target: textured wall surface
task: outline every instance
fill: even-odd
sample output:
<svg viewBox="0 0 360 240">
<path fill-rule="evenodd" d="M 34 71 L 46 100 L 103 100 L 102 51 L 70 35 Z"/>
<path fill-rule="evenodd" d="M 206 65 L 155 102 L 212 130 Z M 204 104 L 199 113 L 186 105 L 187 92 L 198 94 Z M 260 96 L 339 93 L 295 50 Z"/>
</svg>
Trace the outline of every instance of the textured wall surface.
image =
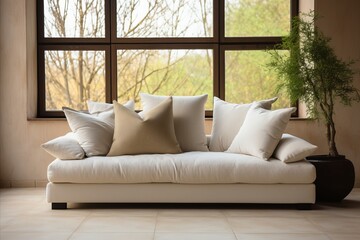
<svg viewBox="0 0 360 240">
<path fill-rule="evenodd" d="M 66 121 L 41 121 L 27 120 L 34 115 L 36 103 L 33 99 L 36 95 L 36 55 L 35 0 L 0 0 L 0 133 L 0 177 L 1 187 L 10 187 L 43 186 L 46 182 L 46 173 L 47 165 L 54 159 L 40 148 L 40 144 L 65 133 L 69 130 Z M 360 18 L 358 11 L 360 7 L 360 1 L 350 0 L 341 3 L 335 0 L 316 0 L 315 9 L 324 18 L 317 23 L 325 33 L 333 39 L 332 44 L 337 54 L 344 59 L 355 58 L 360 59 L 360 30 L 359 26 Z M 360 188 L 360 103 L 346 109 L 339 104 L 336 108 L 336 122 L 338 130 L 337 141 L 339 152 L 346 155 L 354 163 L 356 170 L 356 186 Z M 305 120 L 295 120 L 290 122 L 287 131 L 288 132 L 303 138 L 319 146 L 318 154 L 326 153 L 327 149 L 325 135 L 325 129 L 315 121 Z M 207 120 L 206 125 L 207 131 L 211 132 L 211 121 Z M 360 77 L 357 76 L 355 84 L 360 90 Z M 355 66 L 360 70 L 360 62 Z"/>
</svg>

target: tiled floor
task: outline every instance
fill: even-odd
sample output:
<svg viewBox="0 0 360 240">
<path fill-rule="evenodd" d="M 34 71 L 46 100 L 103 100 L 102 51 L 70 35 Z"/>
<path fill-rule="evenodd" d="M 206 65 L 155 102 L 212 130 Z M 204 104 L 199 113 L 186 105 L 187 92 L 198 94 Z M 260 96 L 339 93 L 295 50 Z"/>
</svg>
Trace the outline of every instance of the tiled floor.
<svg viewBox="0 0 360 240">
<path fill-rule="evenodd" d="M 353 240 L 360 239 L 360 189 L 355 189 L 342 203 L 332 204 L 316 204 L 313 210 L 307 211 L 296 210 L 290 207 L 258 206 L 249 206 L 240 205 L 235 209 L 226 208 L 222 205 L 217 209 L 189 209 L 157 208 L 127 208 L 123 205 L 69 205 L 70 209 L 54 211 L 50 209 L 50 204 L 45 202 L 45 189 L 0 189 L 0 239 L 18 239 L 35 240 L 49 239 L 53 240 L 62 239 L 83 239 L 90 240 L 94 239 L 139 240 L 202 240 L 206 239 L 213 240 L 271 239 L 282 240 L 302 240 L 349 239 Z"/>
</svg>

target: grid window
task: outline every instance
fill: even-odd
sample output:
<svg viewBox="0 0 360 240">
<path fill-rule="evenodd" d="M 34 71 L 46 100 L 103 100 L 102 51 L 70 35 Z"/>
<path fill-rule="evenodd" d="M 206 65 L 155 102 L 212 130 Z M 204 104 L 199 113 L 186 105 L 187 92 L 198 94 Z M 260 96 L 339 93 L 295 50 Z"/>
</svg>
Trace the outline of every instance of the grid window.
<svg viewBox="0 0 360 240">
<path fill-rule="evenodd" d="M 282 37 L 289 33 L 291 17 L 298 13 L 298 0 L 140 0 L 37 0 L 38 26 L 38 117 L 63 117 L 62 106 L 66 106 L 80 110 L 86 110 L 86 100 L 109 102 L 116 100 L 123 102 L 129 99 L 135 99 L 136 107 L 140 111 L 139 92 L 161 95 L 192 95 L 209 94 L 206 105 L 206 116 L 212 116 L 212 100 L 214 95 L 231 102 L 249 102 L 274 96 L 274 88 L 276 81 L 274 74 L 266 70 L 267 55 L 263 50 L 272 48 L 281 41 Z M 289 106 L 289 101 L 280 96 L 277 107 Z"/>
</svg>

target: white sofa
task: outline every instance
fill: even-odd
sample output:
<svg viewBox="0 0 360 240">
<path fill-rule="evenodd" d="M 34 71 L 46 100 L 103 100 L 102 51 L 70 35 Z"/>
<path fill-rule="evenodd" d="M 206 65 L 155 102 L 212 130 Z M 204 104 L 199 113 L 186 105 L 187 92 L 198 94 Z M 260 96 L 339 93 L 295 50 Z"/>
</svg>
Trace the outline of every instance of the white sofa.
<svg viewBox="0 0 360 240">
<path fill-rule="evenodd" d="M 145 203 L 261 203 L 294 204 L 308 207 L 315 202 L 315 182 L 316 174 L 314 166 L 303 159 L 314 151 L 315 146 L 301 139 L 283 133 L 294 108 L 281 109 L 270 111 L 271 105 L 277 98 L 246 104 L 238 104 L 228 103 L 219 99 L 214 98 L 214 116 L 212 134 L 206 141 L 204 125 L 204 105 L 208 95 L 170 97 L 141 94 L 143 111 L 140 115 L 134 113 L 134 102 L 130 101 L 123 106 L 116 102 L 112 104 L 88 102 L 89 113 L 83 113 L 68 109 L 64 109 L 72 133 L 55 139 L 43 145 L 44 149 L 57 158 L 48 167 L 47 201 L 51 203 L 53 208 L 66 208 L 69 202 L 85 203 L 90 202 Z"/>
<path fill-rule="evenodd" d="M 52 209 L 66 208 L 68 202 L 85 203 L 107 203 L 111 202 L 122 203 L 256 203 L 296 204 L 300 207 L 308 207 L 315 202 L 315 189 L 314 182 L 316 175 L 314 166 L 304 160 L 295 163 L 287 164 L 277 159 L 272 158 L 268 161 L 247 155 L 219 152 L 188 152 L 177 154 L 164 154 L 130 155 L 111 157 L 92 157 L 81 160 L 55 160 L 48 166 L 48 183 L 46 193 L 48 202 L 52 203 Z"/>
</svg>

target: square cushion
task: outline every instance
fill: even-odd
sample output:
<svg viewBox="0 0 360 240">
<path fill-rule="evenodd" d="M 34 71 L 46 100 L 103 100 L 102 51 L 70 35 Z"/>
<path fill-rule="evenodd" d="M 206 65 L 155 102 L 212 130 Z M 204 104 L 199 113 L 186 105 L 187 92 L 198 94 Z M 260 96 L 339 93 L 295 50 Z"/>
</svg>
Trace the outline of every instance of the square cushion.
<svg viewBox="0 0 360 240">
<path fill-rule="evenodd" d="M 89 100 L 87 101 L 88 109 L 88 110 L 91 115 L 100 116 L 107 118 L 111 118 L 114 119 L 114 115 L 113 104 L 101 102 L 96 102 Z M 126 108 L 127 108 L 133 111 L 135 111 L 135 102 L 132 100 L 130 100 L 123 104 Z M 112 124 L 113 125 L 114 125 L 113 121 Z"/>
<path fill-rule="evenodd" d="M 112 142 L 112 138 L 114 129 L 113 124 L 113 118 L 109 115 L 103 115 L 98 117 L 87 113 L 79 112 L 75 110 L 63 107 L 63 110 L 67 119 L 70 128 L 75 134 L 76 138 L 88 157 L 106 155 L 110 148 Z"/>
<path fill-rule="evenodd" d="M 99 102 L 88 100 L 87 103 L 89 113 L 94 115 L 99 114 L 103 112 L 110 111 L 112 110 L 113 112 L 113 104 L 109 103 Z M 135 110 L 135 102 L 132 100 L 130 100 L 125 103 L 122 105 L 129 109 L 133 111 Z"/>
<path fill-rule="evenodd" d="M 79 112 L 75 110 L 68 108 L 64 107 L 63 110 L 67 119 L 69 125 L 71 129 L 75 134 L 76 138 L 88 157 L 95 156 L 103 156 L 107 154 L 111 146 L 114 130 L 114 113 L 112 104 L 94 102 L 90 101 L 88 103 L 89 113 Z M 134 109 L 134 104 L 130 101 L 123 105 L 132 110 Z"/>
<path fill-rule="evenodd" d="M 228 150 L 228 152 L 246 154 L 258 157 L 267 160 L 271 157 L 287 125 L 292 113 L 296 111 L 296 108 L 288 108 L 271 111 L 263 108 L 260 103 L 254 103 L 248 111 L 243 124 L 233 141 Z"/>
<path fill-rule="evenodd" d="M 222 152 L 227 150 L 238 132 L 244 121 L 247 113 L 252 104 L 253 103 L 241 104 L 229 103 L 218 98 L 214 96 L 214 101 L 213 122 L 211 138 L 209 147 L 210 151 Z M 276 98 L 266 100 L 258 101 L 264 109 L 271 109 L 272 104 L 278 99 Z"/>
<path fill-rule="evenodd" d="M 47 142 L 41 145 L 41 147 L 53 156 L 59 159 L 64 160 L 72 159 L 73 160 L 78 159 L 82 159 L 86 156 L 85 155 L 84 151 L 78 142 L 74 134 L 75 133 L 70 132 L 63 136 L 58 137 Z"/>
<path fill-rule="evenodd" d="M 318 147 L 302 139 L 292 135 L 288 134 L 283 134 L 273 154 L 273 157 L 278 159 L 284 162 L 289 163 L 303 160 L 306 157 L 312 154 L 317 148 Z"/>
<path fill-rule="evenodd" d="M 202 95 L 198 96 L 173 96 L 173 111 L 175 131 L 176 136 L 182 150 L 183 151 L 208 151 L 204 122 L 205 122 L 205 108 L 204 106 L 207 100 L 207 95 Z M 142 93 L 140 95 L 143 108 L 144 112 L 148 111 L 156 106 L 167 98 L 166 96 L 158 96 Z"/>
<path fill-rule="evenodd" d="M 115 127 L 112 145 L 108 154 L 110 156 L 156 153 L 179 153 L 181 150 L 176 138 L 175 133 L 172 110 L 173 106 L 171 96 L 155 107 L 143 113 L 143 118 L 136 113 L 130 110 L 114 101 L 115 122 Z"/>
</svg>

